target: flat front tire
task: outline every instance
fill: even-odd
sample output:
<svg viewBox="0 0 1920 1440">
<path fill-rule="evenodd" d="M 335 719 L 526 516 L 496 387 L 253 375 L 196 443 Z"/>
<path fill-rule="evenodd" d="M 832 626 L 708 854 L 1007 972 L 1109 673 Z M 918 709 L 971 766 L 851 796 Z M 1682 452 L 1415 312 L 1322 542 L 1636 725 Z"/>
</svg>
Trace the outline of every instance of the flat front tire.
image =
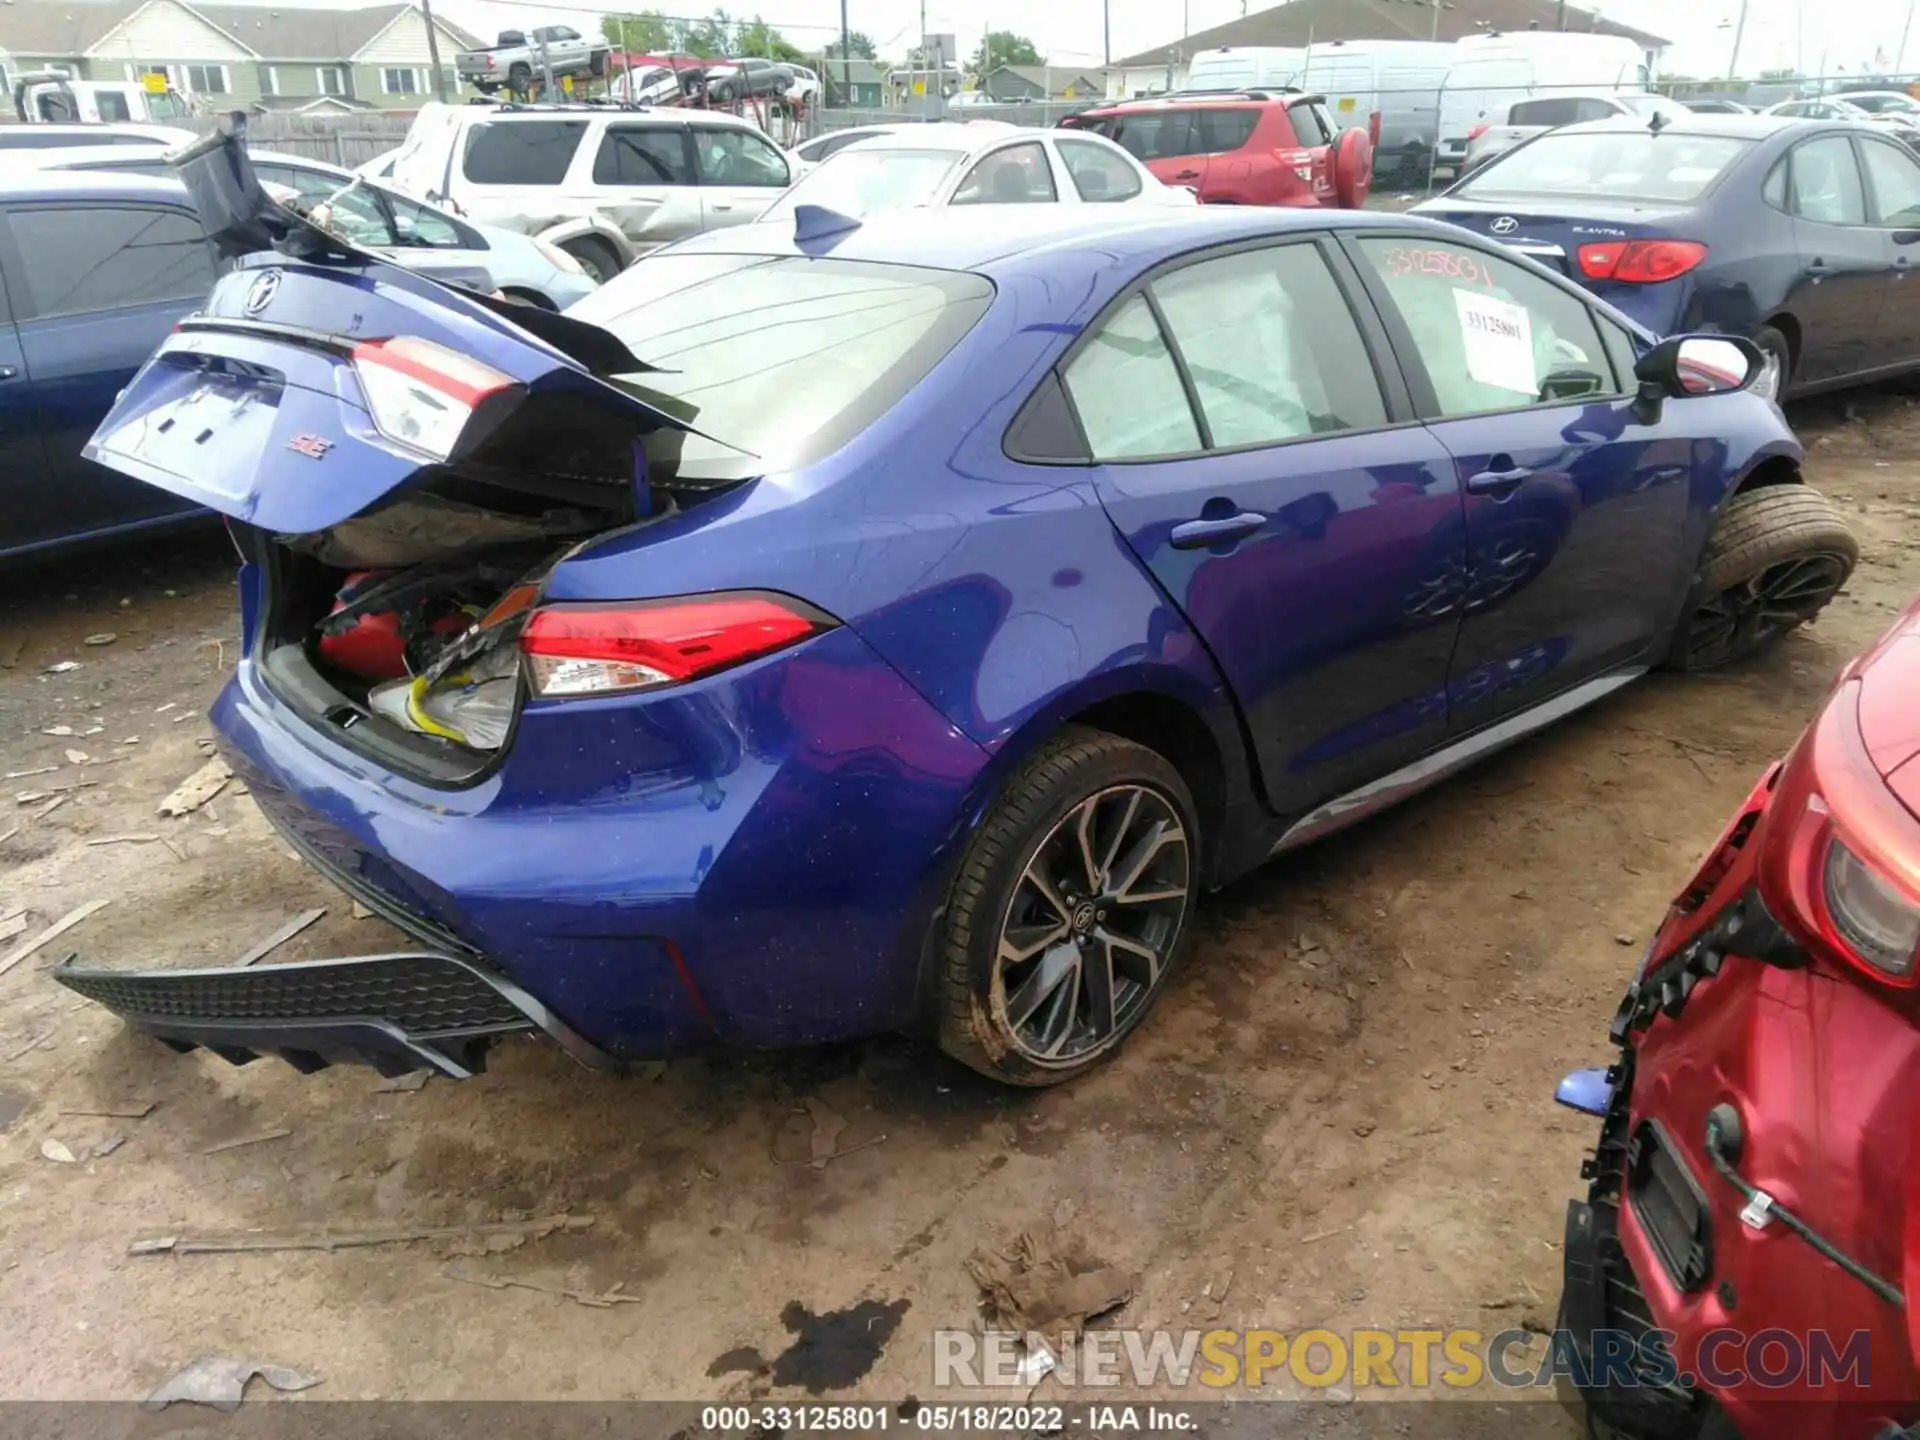
<svg viewBox="0 0 1920 1440">
<path fill-rule="evenodd" d="M 1667 662 L 1671 668 L 1691 671 L 1717 668 L 1751 656 L 1813 618 L 1841 590 L 1858 560 L 1858 543 L 1837 508 L 1825 495 L 1801 483 L 1765 486 L 1736 496 L 1724 506 L 1704 547 L 1694 589 L 1672 641 Z"/>
<path fill-rule="evenodd" d="M 1114 1053 L 1156 1002 L 1183 948 L 1197 890 L 1200 833 L 1191 796 L 1177 769 L 1151 749 L 1105 732 L 1071 726 L 1042 745 L 1006 783 L 968 845 L 956 876 L 937 943 L 936 1003 L 939 1042 L 951 1056 L 997 1080 L 1021 1086 L 1050 1086 L 1078 1077 Z"/>
</svg>

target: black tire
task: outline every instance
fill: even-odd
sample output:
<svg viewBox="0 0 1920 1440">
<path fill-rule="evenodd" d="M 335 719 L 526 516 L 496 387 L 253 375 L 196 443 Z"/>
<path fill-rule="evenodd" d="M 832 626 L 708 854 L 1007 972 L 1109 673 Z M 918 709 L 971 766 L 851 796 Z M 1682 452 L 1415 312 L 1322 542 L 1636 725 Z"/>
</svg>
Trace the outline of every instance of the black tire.
<svg viewBox="0 0 1920 1440">
<path fill-rule="evenodd" d="M 559 247 L 575 258 L 598 284 L 604 284 L 623 269 L 620 258 L 609 243 L 597 237 L 587 236 L 566 241 Z"/>
<path fill-rule="evenodd" d="M 604 51 L 594 51 L 589 58 L 589 73 L 596 78 L 604 77 L 608 71 L 610 59 L 610 52 Z"/>
<path fill-rule="evenodd" d="M 1858 560 L 1858 543 L 1834 504 L 1818 491 L 1797 482 L 1767 486 L 1736 496 L 1724 506 L 1704 547 L 1690 599 L 1672 640 L 1666 664 L 1677 670 L 1710 670 L 1745 659 L 1815 617 L 1843 586 Z"/>
<path fill-rule="evenodd" d="M 507 78 L 508 88 L 524 94 L 531 84 L 532 74 L 531 67 L 522 62 L 516 62 L 510 67 Z"/>
<path fill-rule="evenodd" d="M 1041 745 L 1008 781 L 973 836 L 956 874 L 936 944 L 935 1016 L 940 1046 L 952 1057 L 996 1080 L 1019 1086 L 1051 1086 L 1076 1078 L 1112 1055 L 1151 1009 L 1181 957 L 1197 892 L 1201 838 L 1190 793 L 1177 770 L 1155 751 L 1106 732 L 1070 726 Z M 1002 962 L 1002 940 L 1016 935 L 1039 941 L 1024 958 Z M 1025 997 L 1025 1015 L 1012 1019 L 1008 1001 Z M 1058 1032 L 1061 1041 L 1044 1054 L 1046 1035 Z M 1077 822 L 1083 811 L 1089 816 L 1084 844 Z"/>
<path fill-rule="evenodd" d="M 1790 344 L 1777 328 L 1763 325 L 1754 331 L 1750 338 L 1774 368 L 1777 379 L 1772 397 L 1777 403 L 1787 396 L 1793 373 L 1793 359 Z M 1754 389 L 1765 394 L 1763 381 L 1756 381 Z"/>
</svg>

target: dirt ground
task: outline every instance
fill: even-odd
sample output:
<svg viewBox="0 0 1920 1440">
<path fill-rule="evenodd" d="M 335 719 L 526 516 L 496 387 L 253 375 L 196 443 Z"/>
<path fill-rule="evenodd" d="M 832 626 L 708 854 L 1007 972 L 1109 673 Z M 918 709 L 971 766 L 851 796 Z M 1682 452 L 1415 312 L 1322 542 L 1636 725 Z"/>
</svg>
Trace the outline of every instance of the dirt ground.
<svg viewBox="0 0 1920 1440">
<path fill-rule="evenodd" d="M 0 806 L 0 915 L 27 906 L 26 937 L 87 900 L 111 902 L 0 981 L 0 1398 L 136 1397 L 201 1353 L 251 1357 L 320 1375 L 324 1398 L 877 1398 L 929 1394 L 933 1330 L 979 1325 L 967 1255 L 1045 1221 L 1138 1281 L 1117 1323 L 1135 1327 L 1550 1326 L 1558 1290 L 1563 1210 L 1594 1125 L 1550 1104 L 1560 1073 L 1605 1058 L 1605 1026 L 1652 923 L 1763 764 L 1788 746 L 1840 667 L 1920 588 L 1920 399 L 1887 388 L 1797 409 L 1813 480 L 1845 504 L 1866 550 L 1850 589 L 1818 624 L 1736 674 L 1648 680 L 1388 816 L 1247 879 L 1205 905 L 1200 945 L 1154 1016 L 1116 1064 L 1064 1091 L 1008 1094 L 907 1040 L 668 1064 L 655 1078 L 604 1079 L 533 1043 L 504 1048 L 479 1080 L 399 1092 L 360 1068 L 303 1077 L 273 1060 L 238 1069 L 204 1054 L 178 1058 L 53 984 L 44 971 L 69 950 L 122 963 L 227 964 L 301 910 L 327 908 L 276 960 L 378 949 L 400 941 L 289 855 L 245 797 L 230 790 L 187 819 L 159 819 L 156 802 L 204 760 L 204 711 L 235 651 L 230 557 L 217 531 L 0 575 L 0 746 L 9 773 Z M 141 1237 L 268 1228 L 443 1226 L 566 1213 L 592 1224 L 493 1248 L 438 1242 L 320 1253 L 129 1256 Z M 816 1114 L 845 1120 L 831 1163 L 806 1163 Z M 76 1115 L 150 1101 L 146 1118 Z M 632 1300 L 588 1306 L 555 1290 Z"/>
</svg>

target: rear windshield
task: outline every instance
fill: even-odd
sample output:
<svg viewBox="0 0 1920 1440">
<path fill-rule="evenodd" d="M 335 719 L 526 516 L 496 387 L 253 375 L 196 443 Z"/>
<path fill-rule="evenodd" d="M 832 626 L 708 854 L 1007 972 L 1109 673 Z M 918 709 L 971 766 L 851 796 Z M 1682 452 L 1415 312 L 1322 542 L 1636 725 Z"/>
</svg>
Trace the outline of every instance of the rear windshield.
<svg viewBox="0 0 1920 1440">
<path fill-rule="evenodd" d="M 907 149 L 860 146 L 833 155 L 783 195 L 761 218 L 769 221 L 790 217 L 797 204 L 817 205 L 844 215 L 862 217 L 881 211 L 923 206 L 931 202 L 947 175 L 969 155 L 967 151 L 944 149 Z"/>
<path fill-rule="evenodd" d="M 563 180 L 588 125 L 585 120 L 542 120 L 475 125 L 468 131 L 463 166 L 466 179 L 477 184 L 518 185 L 557 185 Z"/>
<path fill-rule="evenodd" d="M 613 383 L 695 426 L 703 435 L 661 432 L 648 447 L 660 478 L 690 482 L 732 480 L 806 465 L 838 449 L 903 398 L 974 325 L 990 305 L 994 290 L 986 279 L 966 273 L 820 258 L 668 253 L 647 257 L 569 309 L 568 316 L 604 327 L 659 373 L 607 376 Z"/>
<path fill-rule="evenodd" d="M 1498 158 L 1452 193 L 1464 197 L 1527 195 L 1573 196 L 1686 203 L 1703 196 L 1755 143 L 1751 140 L 1722 136 L 1607 131 L 1578 133 L 1549 133 Z"/>
</svg>

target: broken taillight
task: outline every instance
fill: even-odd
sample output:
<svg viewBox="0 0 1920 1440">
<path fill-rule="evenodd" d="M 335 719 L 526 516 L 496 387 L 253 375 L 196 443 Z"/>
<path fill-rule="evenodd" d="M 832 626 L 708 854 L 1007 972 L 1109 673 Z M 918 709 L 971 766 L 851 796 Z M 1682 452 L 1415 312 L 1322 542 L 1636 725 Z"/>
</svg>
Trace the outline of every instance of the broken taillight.
<svg viewBox="0 0 1920 1440">
<path fill-rule="evenodd" d="M 757 659 L 833 628 L 837 621 L 793 598 L 765 592 L 742 592 L 625 603 L 558 604 L 534 611 L 519 637 L 534 692 L 542 697 L 572 697 L 643 691 L 684 683 Z"/>
<path fill-rule="evenodd" d="M 475 409 L 488 397 L 512 387 L 516 381 L 492 367 L 439 344 L 409 335 L 357 344 L 352 351 L 353 365 L 375 426 L 385 437 L 441 460 L 448 459 Z"/>
</svg>

